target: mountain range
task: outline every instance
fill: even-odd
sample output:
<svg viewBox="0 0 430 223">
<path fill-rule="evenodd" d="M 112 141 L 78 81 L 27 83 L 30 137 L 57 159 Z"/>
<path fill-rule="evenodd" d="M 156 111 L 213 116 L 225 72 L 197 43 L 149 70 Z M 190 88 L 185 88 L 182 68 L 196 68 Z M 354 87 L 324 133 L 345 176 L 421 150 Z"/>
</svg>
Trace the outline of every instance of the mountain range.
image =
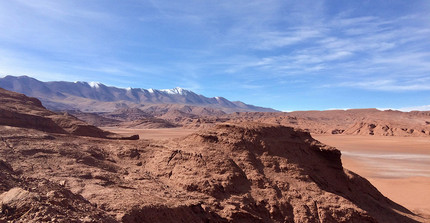
<svg viewBox="0 0 430 223">
<path fill-rule="evenodd" d="M 214 97 L 210 98 L 179 87 L 172 89 L 161 90 L 136 88 L 120 88 L 109 86 L 96 82 L 83 82 L 79 81 L 73 82 L 59 81 L 43 82 L 31 77 L 25 76 L 6 76 L 0 79 L 0 87 L 8 90 L 17 92 L 40 99 L 44 106 L 52 110 L 79 110 L 87 112 L 110 112 L 117 109 L 139 107 L 146 105 L 163 104 L 169 104 L 188 105 L 202 107 L 209 107 L 221 110 L 227 113 L 245 111 L 272 112 L 277 110 L 269 108 L 265 108 L 247 104 L 239 101 L 230 101 L 222 97 Z"/>
</svg>

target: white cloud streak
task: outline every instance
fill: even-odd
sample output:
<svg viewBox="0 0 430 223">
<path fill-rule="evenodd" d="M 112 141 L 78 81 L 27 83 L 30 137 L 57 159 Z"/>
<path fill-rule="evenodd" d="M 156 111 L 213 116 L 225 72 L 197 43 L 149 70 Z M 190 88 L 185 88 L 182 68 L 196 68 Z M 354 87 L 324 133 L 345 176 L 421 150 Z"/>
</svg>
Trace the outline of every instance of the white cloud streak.
<svg viewBox="0 0 430 223">
<path fill-rule="evenodd" d="M 373 80 L 369 81 L 347 82 L 340 83 L 335 86 L 342 87 L 348 87 L 361 88 L 370 90 L 391 91 L 426 91 L 430 90 L 430 85 L 427 84 L 422 82 L 418 83 L 412 82 L 411 81 L 404 83 L 399 83 L 394 80 Z M 328 86 L 326 87 L 330 87 L 332 86 Z"/>
</svg>

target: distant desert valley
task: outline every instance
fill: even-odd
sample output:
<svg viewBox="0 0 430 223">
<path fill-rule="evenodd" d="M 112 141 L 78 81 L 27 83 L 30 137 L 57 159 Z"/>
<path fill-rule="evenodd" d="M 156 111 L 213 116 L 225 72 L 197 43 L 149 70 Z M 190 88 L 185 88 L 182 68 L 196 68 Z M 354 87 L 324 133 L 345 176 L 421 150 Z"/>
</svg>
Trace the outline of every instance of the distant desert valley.
<svg viewBox="0 0 430 223">
<path fill-rule="evenodd" d="M 43 82 L 27 76 L 7 76 L 0 79 L 0 222 L 299 222 L 430 222 L 430 111 L 418 111 L 404 112 L 393 110 L 364 109 L 284 112 L 217 97 L 209 98 L 181 88 L 165 90 L 111 87 L 100 83 L 74 82 Z"/>
</svg>

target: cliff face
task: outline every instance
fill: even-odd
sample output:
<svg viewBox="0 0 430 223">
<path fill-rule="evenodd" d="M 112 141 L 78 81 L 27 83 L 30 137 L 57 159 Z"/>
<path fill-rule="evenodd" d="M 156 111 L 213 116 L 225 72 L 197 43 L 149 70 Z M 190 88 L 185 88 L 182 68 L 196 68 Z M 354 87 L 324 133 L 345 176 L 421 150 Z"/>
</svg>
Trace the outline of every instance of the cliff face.
<svg viewBox="0 0 430 223">
<path fill-rule="evenodd" d="M 404 218 L 393 210 L 408 212 L 407 210 L 384 197 L 366 180 L 355 174 L 342 168 L 341 154 L 337 149 L 325 146 L 310 137 L 309 133 L 298 131 L 288 127 L 250 123 L 237 124 L 223 124 L 209 130 L 193 134 L 182 140 L 170 145 L 171 151 L 161 150 L 153 154 L 155 158 L 147 163 L 146 168 L 152 170 L 174 188 L 204 195 L 209 197 L 206 208 L 219 214 L 222 218 L 237 222 L 388 222 Z"/>
</svg>

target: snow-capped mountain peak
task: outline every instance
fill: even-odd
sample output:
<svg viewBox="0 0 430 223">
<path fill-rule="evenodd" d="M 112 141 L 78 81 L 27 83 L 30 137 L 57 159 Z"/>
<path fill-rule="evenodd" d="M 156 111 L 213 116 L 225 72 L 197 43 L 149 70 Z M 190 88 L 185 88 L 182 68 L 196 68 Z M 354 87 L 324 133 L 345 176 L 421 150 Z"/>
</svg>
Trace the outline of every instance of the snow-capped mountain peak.
<svg viewBox="0 0 430 223">
<path fill-rule="evenodd" d="M 100 84 L 101 86 L 102 84 L 98 82 L 90 82 L 88 83 L 92 88 L 96 88 L 96 89 L 100 88 Z"/>
<path fill-rule="evenodd" d="M 174 94 L 185 95 L 189 93 L 189 91 L 179 87 L 175 87 L 177 88 L 169 89 L 164 89 L 160 90 L 160 91 L 170 94 Z"/>
</svg>

